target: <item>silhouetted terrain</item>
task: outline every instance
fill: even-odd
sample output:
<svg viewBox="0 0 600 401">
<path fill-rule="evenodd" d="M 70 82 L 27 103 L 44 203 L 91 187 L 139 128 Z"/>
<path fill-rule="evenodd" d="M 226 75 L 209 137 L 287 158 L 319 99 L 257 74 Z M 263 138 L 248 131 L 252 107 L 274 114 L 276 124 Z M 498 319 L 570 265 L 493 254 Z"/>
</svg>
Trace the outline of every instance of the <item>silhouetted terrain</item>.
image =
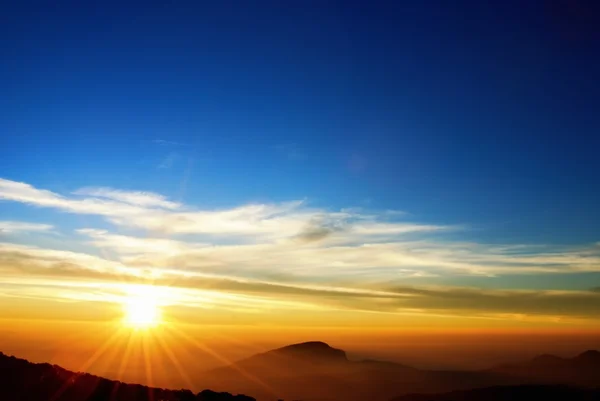
<svg viewBox="0 0 600 401">
<path fill-rule="evenodd" d="M 84 373 L 77 373 L 66 370 L 58 366 L 45 363 L 36 364 L 0 353 L 0 400 L 5 401 L 254 401 L 254 398 L 243 395 L 234 395 L 227 393 L 217 393 L 209 390 L 205 390 L 195 395 L 189 390 L 169 390 L 119 382 Z"/>
<path fill-rule="evenodd" d="M 555 383 L 585 386 L 596 386 L 600 385 L 600 351 L 591 350 L 583 353 L 573 358 L 562 358 L 551 355 L 542 355 L 523 363 L 499 366 L 491 370 L 495 372 L 524 380 L 542 383 Z"/>
<path fill-rule="evenodd" d="M 333 348 L 323 342 L 308 342 L 293 345 L 258 354 L 229 366 L 209 371 L 203 378 L 202 386 L 211 388 L 251 394 L 258 398 L 278 398 L 308 400 L 340 400 L 389 399 L 398 395 L 410 392 L 418 392 L 445 391 L 501 384 L 517 383 L 494 372 L 431 371 L 421 370 L 396 363 L 372 360 L 354 361 L 349 360 L 344 351 Z"/>
<path fill-rule="evenodd" d="M 600 391 L 596 390 L 563 386 L 541 385 L 522 385 L 518 386 L 500 386 L 461 391 L 454 391 L 449 393 L 439 394 L 412 394 L 399 397 L 391 401 L 523 401 L 540 400 L 547 401 L 551 400 L 562 401 L 591 401 L 600 400 Z"/>
<path fill-rule="evenodd" d="M 353 361 L 348 359 L 345 352 L 321 342 L 308 342 L 288 346 L 252 356 L 230 365 L 206 372 L 197 383 L 197 388 L 210 388 L 220 393 L 208 390 L 195 394 L 188 390 L 168 390 L 118 382 L 84 373 L 73 373 L 55 365 L 35 364 L 0 353 L 0 400 L 105 401 L 158 401 L 162 400 L 181 401 L 243 401 L 280 399 L 311 401 L 334 400 L 338 401 L 379 400 L 415 401 L 436 400 L 471 400 L 475 401 L 537 399 L 598 400 L 598 390 L 591 389 L 600 384 L 600 352 L 587 351 L 573 358 L 561 358 L 545 354 L 525 363 L 501 366 L 483 371 L 448 371 L 422 370 L 396 363 L 371 360 Z M 241 395 L 234 396 L 229 393 L 249 394 L 253 397 Z"/>
<path fill-rule="evenodd" d="M 480 371 L 453 371 L 423 370 L 396 363 L 372 360 L 354 361 L 348 359 L 344 351 L 333 348 L 323 342 L 308 342 L 293 345 L 258 354 L 225 367 L 211 370 L 201 379 L 203 387 L 248 394 L 261 399 L 277 398 L 307 400 L 387 400 L 406 393 L 437 393 L 495 386 L 511 386 L 525 384 L 562 384 L 595 386 L 600 382 L 600 361 L 596 360 L 597 351 L 589 351 L 573 359 L 566 360 L 564 369 L 560 375 L 552 376 L 542 363 L 540 370 L 521 368 L 530 364 L 507 366 Z M 537 362 L 531 362 L 537 367 Z"/>
</svg>

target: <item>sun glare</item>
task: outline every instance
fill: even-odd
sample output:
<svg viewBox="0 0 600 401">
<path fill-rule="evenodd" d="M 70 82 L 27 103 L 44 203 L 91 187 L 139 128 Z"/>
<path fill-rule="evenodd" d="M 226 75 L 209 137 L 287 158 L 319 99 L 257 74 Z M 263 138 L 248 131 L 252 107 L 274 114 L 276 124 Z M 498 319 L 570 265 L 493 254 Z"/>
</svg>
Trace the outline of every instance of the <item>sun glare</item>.
<svg viewBox="0 0 600 401">
<path fill-rule="evenodd" d="M 127 326 L 135 328 L 148 328 L 153 327 L 159 324 L 161 319 L 160 307 L 158 303 L 158 299 L 159 295 L 155 288 L 151 286 L 128 286 L 127 293 L 123 301 L 124 317 L 124 322 Z"/>
</svg>

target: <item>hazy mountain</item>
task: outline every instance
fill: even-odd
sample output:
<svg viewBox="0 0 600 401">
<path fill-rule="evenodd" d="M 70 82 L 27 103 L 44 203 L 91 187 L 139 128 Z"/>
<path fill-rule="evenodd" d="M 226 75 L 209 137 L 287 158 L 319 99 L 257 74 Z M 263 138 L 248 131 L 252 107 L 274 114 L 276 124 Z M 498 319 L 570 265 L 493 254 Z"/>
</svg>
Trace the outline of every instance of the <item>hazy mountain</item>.
<svg viewBox="0 0 600 401">
<path fill-rule="evenodd" d="M 539 400 L 548 401 L 552 400 L 561 401 L 595 401 L 600 400 L 600 391 L 591 389 L 579 388 L 562 386 L 542 385 L 522 385 L 518 386 L 500 386 L 460 391 L 456 391 L 440 394 L 411 394 L 395 398 L 391 401 L 524 401 Z"/>
<path fill-rule="evenodd" d="M 545 355 L 523 364 L 511 365 L 480 371 L 451 371 L 423 370 L 396 363 L 372 360 L 353 361 L 348 359 L 344 351 L 333 348 L 322 342 L 308 342 L 292 345 L 252 356 L 228 366 L 209 371 L 202 378 L 203 386 L 220 390 L 249 394 L 258 398 L 276 398 L 310 400 L 384 400 L 408 393 L 436 393 L 494 386 L 505 386 L 525 384 L 564 384 L 593 386 L 600 382 L 600 368 L 597 351 L 588 351 L 572 359 L 566 359 Z"/>
<path fill-rule="evenodd" d="M 422 370 L 392 362 L 369 360 L 353 361 L 348 359 L 344 351 L 333 348 L 323 342 L 307 342 L 289 346 L 258 354 L 230 365 L 207 372 L 202 379 L 202 386 L 211 388 L 249 394 L 258 398 L 276 398 L 310 400 L 341 400 L 388 399 L 407 392 L 436 391 L 444 391 L 490 385 L 511 383 L 493 372 L 437 371 Z"/>
<path fill-rule="evenodd" d="M 542 355 L 524 363 L 507 365 L 483 371 L 448 371 L 422 370 L 396 363 L 372 360 L 353 361 L 348 358 L 345 352 L 321 342 L 308 342 L 288 346 L 255 355 L 230 365 L 206 372 L 194 383 L 200 388 L 210 388 L 221 393 L 207 390 L 194 395 L 190 390 L 168 390 L 118 382 L 83 373 L 74 373 L 54 365 L 35 364 L 0 353 L 0 400 L 39 401 L 43 400 L 62 401 L 144 401 L 148 400 L 195 401 L 253 401 L 249 396 L 234 396 L 229 393 L 247 394 L 260 400 L 351 401 L 395 399 L 399 401 L 426 400 L 515 400 L 528 399 L 538 393 L 546 399 L 556 399 L 543 396 L 547 393 L 552 395 L 568 393 L 563 399 L 584 400 L 596 399 L 597 393 L 590 390 L 576 390 L 570 387 L 556 387 L 554 392 L 542 384 L 567 384 L 590 388 L 600 383 L 600 352 L 588 351 L 573 358 L 564 358 L 548 355 Z"/>
<path fill-rule="evenodd" d="M 600 385 L 600 352 L 595 350 L 590 350 L 571 358 L 563 358 L 551 355 L 542 355 L 522 363 L 503 365 L 489 370 L 504 375 L 530 381 L 546 383 L 557 383 L 584 386 L 596 386 Z"/>
<path fill-rule="evenodd" d="M 265 369 L 270 373 L 276 375 L 296 374 L 303 373 L 315 372 L 315 370 L 326 370 L 332 367 L 344 366 L 348 364 L 348 360 L 345 352 L 331 347 L 325 343 L 315 341 L 286 346 L 263 353 L 257 354 L 248 358 L 236 362 L 235 366 L 230 366 L 210 371 L 219 375 L 224 373 L 224 371 L 233 369 L 236 370 L 240 368 L 251 370 L 257 369 L 261 370 Z"/>
<path fill-rule="evenodd" d="M 103 378 L 85 373 L 69 371 L 58 366 L 45 363 L 37 364 L 0 353 L 0 400 L 8 401 L 153 401 L 255 401 L 254 398 L 242 395 L 234 395 L 227 393 L 218 393 L 210 390 L 206 390 L 194 395 L 190 390 L 169 390 L 144 386 L 136 384 L 129 384 Z"/>
</svg>

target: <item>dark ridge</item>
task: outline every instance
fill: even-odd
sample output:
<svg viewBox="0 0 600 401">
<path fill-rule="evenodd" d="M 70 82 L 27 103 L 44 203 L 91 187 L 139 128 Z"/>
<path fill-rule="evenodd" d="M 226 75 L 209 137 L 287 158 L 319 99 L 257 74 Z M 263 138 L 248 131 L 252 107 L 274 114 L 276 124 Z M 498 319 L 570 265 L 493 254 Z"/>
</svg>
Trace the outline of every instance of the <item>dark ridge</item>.
<svg viewBox="0 0 600 401">
<path fill-rule="evenodd" d="M 231 394 L 250 394 L 262 400 L 274 400 L 279 399 L 313 401 L 319 400 L 338 401 L 384 401 L 406 394 L 413 394 L 410 398 L 400 397 L 397 401 L 518 401 L 528 399 L 587 401 L 600 400 L 597 387 L 600 383 L 600 352 L 592 350 L 584 352 L 573 358 L 561 358 L 550 355 L 541 355 L 529 361 L 483 371 L 441 371 L 416 369 L 391 362 L 370 360 L 348 361 L 345 352 L 320 341 L 312 341 L 287 346 L 255 355 L 231 365 L 205 372 L 197 378 L 196 385 L 209 389 L 196 394 L 189 390 L 169 390 L 119 382 L 84 373 L 75 373 L 51 364 L 36 364 L 0 353 L 0 400 L 15 401 L 238 401 L 255 401 L 252 397 Z"/>
<path fill-rule="evenodd" d="M 69 371 L 59 366 L 46 363 L 32 363 L 26 360 L 6 355 L 0 351 L 0 400 L 16 401 L 158 401 L 256 401 L 252 397 L 241 395 L 235 395 L 224 392 L 219 393 L 209 390 L 205 390 L 195 395 L 192 391 L 184 389 L 176 390 L 157 388 L 111 380 L 86 373 Z"/>
<path fill-rule="evenodd" d="M 600 351 L 594 350 L 589 350 L 579 354 L 575 359 L 586 360 L 600 361 Z"/>
<path fill-rule="evenodd" d="M 225 392 L 217 392 L 210 390 L 206 389 L 198 393 L 194 401 L 257 401 L 253 398 L 248 396 L 242 395 L 233 395 L 229 393 Z"/>
<path fill-rule="evenodd" d="M 490 370 L 493 372 L 531 382 L 541 384 L 556 384 L 571 385 L 589 387 L 597 387 L 600 383 L 600 352 L 593 350 L 589 350 L 571 358 L 563 358 L 551 355 L 541 355 L 525 362 L 500 366 Z"/>
</svg>

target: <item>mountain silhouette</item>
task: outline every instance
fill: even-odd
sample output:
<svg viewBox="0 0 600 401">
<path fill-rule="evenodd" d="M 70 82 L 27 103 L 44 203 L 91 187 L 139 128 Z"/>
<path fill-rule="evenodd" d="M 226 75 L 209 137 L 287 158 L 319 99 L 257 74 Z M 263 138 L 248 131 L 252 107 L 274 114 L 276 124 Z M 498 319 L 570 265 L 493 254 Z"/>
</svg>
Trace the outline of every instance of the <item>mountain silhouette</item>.
<svg viewBox="0 0 600 401">
<path fill-rule="evenodd" d="M 423 370 L 392 362 L 372 360 L 349 360 L 345 352 L 320 341 L 312 341 L 287 346 L 258 354 L 226 366 L 208 371 L 202 378 L 203 386 L 220 390 L 248 394 L 260 398 L 274 398 L 308 400 L 342 400 L 349 401 L 369 399 L 387 400 L 406 393 L 438 393 L 496 386 L 510 386 L 532 384 L 564 384 L 580 386 L 593 386 L 600 382 L 600 367 L 597 363 L 599 352 L 587 351 L 572 359 L 566 359 L 550 355 L 543 355 L 521 364 L 503 366 L 497 368 L 475 371 Z M 563 374 L 556 376 L 550 374 L 556 366 Z"/>
<path fill-rule="evenodd" d="M 262 356 L 263 357 L 270 355 L 283 357 L 287 356 L 297 359 L 307 359 L 314 363 L 328 363 L 347 362 L 347 357 L 345 351 L 331 347 L 330 345 L 320 341 L 310 341 L 286 346 L 257 355 L 256 357 Z"/>
<path fill-rule="evenodd" d="M 529 361 L 515 364 L 507 364 L 492 369 L 492 371 L 508 376 L 518 378 L 532 382 L 541 383 L 557 383 L 584 386 L 595 386 L 600 384 L 600 352 L 596 350 L 588 350 L 572 358 L 563 358 L 552 355 L 541 355 L 536 357 Z"/>
<path fill-rule="evenodd" d="M 575 363 L 582 365 L 587 364 L 591 365 L 595 367 L 600 366 L 600 351 L 594 350 L 589 350 L 580 354 L 574 358 Z"/>
<path fill-rule="evenodd" d="M 220 393 L 209 390 L 205 390 L 195 395 L 189 390 L 172 390 L 149 387 L 137 384 L 130 384 L 108 379 L 85 373 L 69 371 L 59 366 L 45 363 L 38 364 L 0 353 L 0 400 L 9 401 L 159 401 L 256 401 L 253 397 L 242 395 L 235 395 L 225 392 Z"/>
<path fill-rule="evenodd" d="M 195 388 L 211 388 L 195 394 L 189 390 L 171 390 L 124 383 L 84 373 L 72 372 L 55 365 L 33 363 L 0 353 L 0 400 L 21 401 L 243 401 L 265 400 L 340 401 L 386 400 L 409 401 L 438 400 L 493 401 L 533 399 L 538 395 L 547 400 L 558 394 L 567 394 L 561 399 L 578 400 L 595 400 L 598 394 L 590 389 L 600 384 L 600 352 L 587 351 L 572 358 L 563 358 L 551 355 L 542 355 L 525 362 L 478 371 L 423 370 L 392 362 L 372 360 L 350 360 L 344 352 L 318 340 L 286 346 L 254 355 L 229 365 L 205 372 L 194 381 Z"/>
<path fill-rule="evenodd" d="M 392 362 L 372 360 L 350 360 L 344 351 L 319 341 L 312 341 L 287 346 L 258 354 L 226 366 L 208 371 L 202 378 L 202 386 L 224 391 L 230 391 L 252 395 L 260 399 L 273 398 L 304 400 L 344 400 L 348 401 L 370 399 L 386 400 L 398 395 L 409 392 L 432 391 L 448 391 L 454 389 L 499 384 L 510 384 L 498 377 L 495 373 L 477 372 L 427 371 Z"/>
</svg>

